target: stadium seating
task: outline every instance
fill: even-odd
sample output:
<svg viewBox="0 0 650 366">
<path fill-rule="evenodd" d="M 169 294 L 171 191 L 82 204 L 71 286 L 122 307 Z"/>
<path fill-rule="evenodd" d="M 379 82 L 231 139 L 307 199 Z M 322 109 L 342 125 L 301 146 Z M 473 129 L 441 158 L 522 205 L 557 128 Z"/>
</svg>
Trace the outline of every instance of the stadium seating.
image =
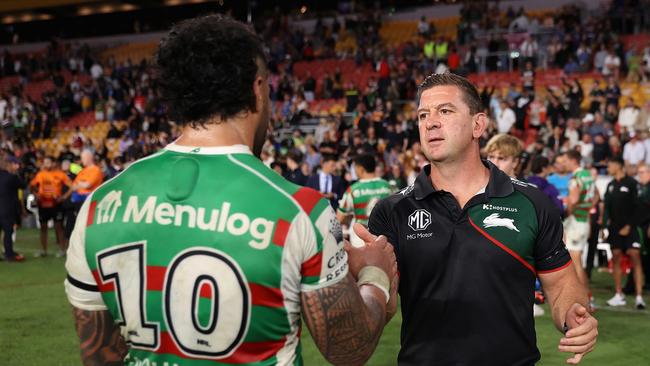
<svg viewBox="0 0 650 366">
<path fill-rule="evenodd" d="M 142 43 L 132 43 L 118 46 L 104 50 L 100 55 L 101 60 L 105 61 L 112 57 L 114 58 L 117 63 L 121 63 L 130 59 L 133 62 L 138 62 L 143 59 L 150 60 L 155 53 L 158 46 L 158 42 L 144 42 Z"/>
</svg>

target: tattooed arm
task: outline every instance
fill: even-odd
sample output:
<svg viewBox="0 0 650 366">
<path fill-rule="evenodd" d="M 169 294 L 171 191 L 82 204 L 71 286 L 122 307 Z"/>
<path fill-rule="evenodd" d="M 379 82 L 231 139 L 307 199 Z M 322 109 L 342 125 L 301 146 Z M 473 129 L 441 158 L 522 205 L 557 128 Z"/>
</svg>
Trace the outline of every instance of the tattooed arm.
<svg viewBox="0 0 650 366">
<path fill-rule="evenodd" d="M 127 352 L 127 347 L 120 333 L 120 329 L 115 323 L 108 311 L 86 311 L 73 307 L 73 315 L 75 319 L 77 333 L 80 339 L 81 358 L 84 366 L 119 366 L 123 365 L 123 360 Z"/>
<path fill-rule="evenodd" d="M 331 286 L 317 290 L 302 293 L 302 309 L 306 324 L 317 346 L 325 358 L 334 365 L 362 365 L 370 358 L 376 347 L 386 321 L 386 302 L 385 295 L 376 287 L 369 285 L 358 287 L 350 273 L 346 278 Z"/>
<path fill-rule="evenodd" d="M 319 289 L 302 293 L 302 311 L 305 321 L 318 348 L 327 360 L 336 365 L 362 365 L 369 359 L 376 347 L 384 327 L 396 311 L 397 289 L 398 284 L 397 266 L 393 249 L 384 236 L 376 237 L 359 224 L 355 224 L 354 229 L 357 234 L 366 244 L 358 249 L 346 244 L 348 256 L 349 274 L 338 283 Z M 376 286 L 368 284 L 357 285 L 356 279 L 364 266 L 374 266 L 383 270 L 392 282 L 390 286 L 390 300 L 387 304 L 386 294 Z"/>
</svg>

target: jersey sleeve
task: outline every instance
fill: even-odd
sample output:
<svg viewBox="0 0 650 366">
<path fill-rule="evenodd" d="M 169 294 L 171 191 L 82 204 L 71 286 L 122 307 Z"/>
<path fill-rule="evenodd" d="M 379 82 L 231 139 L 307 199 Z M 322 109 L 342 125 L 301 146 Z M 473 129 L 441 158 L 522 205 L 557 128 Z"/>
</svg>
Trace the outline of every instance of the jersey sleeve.
<svg viewBox="0 0 650 366">
<path fill-rule="evenodd" d="M 338 210 L 340 213 L 348 215 L 353 213 L 354 205 L 351 188 L 349 186 L 344 193 L 342 198 L 339 202 L 339 205 Z"/>
<path fill-rule="evenodd" d="M 287 270 L 295 273 L 295 278 L 300 279 L 295 285 L 295 291 L 303 292 L 315 290 L 333 285 L 346 277 L 348 270 L 348 259 L 345 251 L 341 227 L 329 202 L 318 192 L 309 188 L 302 188 L 298 204 L 303 208 L 294 219 L 289 230 L 285 247 L 284 262 Z"/>
<path fill-rule="evenodd" d="M 83 310 L 94 311 L 107 310 L 96 282 L 88 264 L 85 253 L 85 229 L 91 200 L 87 199 L 84 203 L 78 215 L 73 232 L 72 232 L 65 265 L 67 273 L 67 277 L 64 283 L 65 289 L 69 302 L 75 307 Z"/>
<path fill-rule="evenodd" d="M 535 197 L 534 204 L 536 208 L 538 221 L 538 230 L 536 243 L 534 253 L 536 271 L 541 274 L 553 272 L 562 269 L 571 263 L 571 258 L 563 241 L 563 226 L 559 210 L 553 206 L 549 199 L 542 195 Z"/>
</svg>

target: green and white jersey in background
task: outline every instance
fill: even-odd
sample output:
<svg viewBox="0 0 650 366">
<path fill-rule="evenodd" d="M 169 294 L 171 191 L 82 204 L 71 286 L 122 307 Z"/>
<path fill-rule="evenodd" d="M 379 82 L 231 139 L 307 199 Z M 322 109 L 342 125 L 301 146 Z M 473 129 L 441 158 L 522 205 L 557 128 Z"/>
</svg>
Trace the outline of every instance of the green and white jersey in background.
<svg viewBox="0 0 650 366">
<path fill-rule="evenodd" d="M 353 213 L 354 222 L 358 222 L 367 226 L 369 216 L 377 202 L 393 193 L 390 185 L 386 180 L 379 178 L 373 178 L 371 179 L 363 179 L 356 182 L 347 189 L 339 203 L 339 212 L 348 215 Z"/>
<path fill-rule="evenodd" d="M 569 190 L 577 186 L 580 190 L 580 198 L 574 209 L 572 214 L 578 222 L 589 222 L 589 214 L 593 204 L 592 200 L 593 200 L 595 192 L 595 186 L 593 178 L 591 174 L 587 169 L 580 168 L 574 172 L 569 183 Z"/>
<path fill-rule="evenodd" d="M 341 230 L 328 201 L 315 191 L 292 184 L 268 168 L 243 145 L 226 147 L 192 148 L 172 144 L 157 154 L 134 163 L 126 171 L 98 188 L 86 201 L 79 215 L 71 240 L 66 263 L 68 275 L 65 285 L 69 300 L 76 308 L 92 311 L 108 310 L 121 328 L 121 332 L 130 347 L 125 365 L 192 366 L 227 364 L 252 365 L 302 365 L 300 353 L 300 293 L 329 286 L 344 278 L 348 271 Z"/>
</svg>

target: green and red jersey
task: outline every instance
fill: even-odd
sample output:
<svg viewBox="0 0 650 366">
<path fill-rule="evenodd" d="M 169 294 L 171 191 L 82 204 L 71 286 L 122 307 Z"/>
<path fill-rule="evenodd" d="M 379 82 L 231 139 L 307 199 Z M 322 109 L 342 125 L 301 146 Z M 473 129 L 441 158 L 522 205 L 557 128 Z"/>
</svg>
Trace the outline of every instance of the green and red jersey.
<svg viewBox="0 0 650 366">
<path fill-rule="evenodd" d="M 292 184 L 269 169 L 244 146 L 193 148 L 172 144 L 157 154 L 134 163 L 126 171 L 97 189 L 84 203 L 72 236 L 66 264 L 68 275 L 65 285 L 69 300 L 77 308 L 93 311 L 108 310 L 119 325 L 129 348 L 125 365 L 297 365 L 302 363 L 300 352 L 300 293 L 325 287 L 337 282 L 347 274 L 347 257 L 343 248 L 341 229 L 328 202 L 317 191 Z"/>
</svg>

